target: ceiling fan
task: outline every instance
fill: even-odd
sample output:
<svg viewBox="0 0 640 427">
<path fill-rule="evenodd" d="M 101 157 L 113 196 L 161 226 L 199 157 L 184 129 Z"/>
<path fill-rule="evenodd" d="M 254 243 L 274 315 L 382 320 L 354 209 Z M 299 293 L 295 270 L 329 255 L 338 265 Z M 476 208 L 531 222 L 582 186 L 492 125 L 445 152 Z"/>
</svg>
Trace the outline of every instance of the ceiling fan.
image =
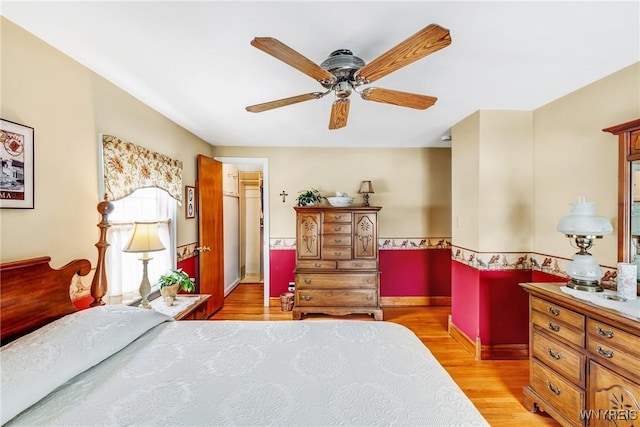
<svg viewBox="0 0 640 427">
<path fill-rule="evenodd" d="M 386 52 L 367 64 L 348 49 L 335 50 L 325 61 L 318 65 L 276 39 L 268 37 L 257 37 L 252 40 L 251 45 L 295 68 L 318 81 L 326 90 L 322 92 L 314 92 L 245 107 L 247 111 L 257 113 L 309 100 L 322 98 L 331 92 L 335 93 L 336 98 L 332 105 L 329 125 L 329 129 L 337 129 L 346 126 L 348 117 L 350 102 L 349 97 L 354 90 L 362 99 L 417 109 L 425 109 L 431 107 L 438 98 L 429 96 L 374 87 L 360 88 L 449 45 L 451 41 L 449 30 L 435 24 L 431 24 Z"/>
</svg>

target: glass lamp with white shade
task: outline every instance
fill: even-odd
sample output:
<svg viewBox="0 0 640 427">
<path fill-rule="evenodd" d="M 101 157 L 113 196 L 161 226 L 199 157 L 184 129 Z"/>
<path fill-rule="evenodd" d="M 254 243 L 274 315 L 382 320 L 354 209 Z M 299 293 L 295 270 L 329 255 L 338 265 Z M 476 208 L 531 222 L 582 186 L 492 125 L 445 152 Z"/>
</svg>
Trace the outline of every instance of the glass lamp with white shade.
<svg viewBox="0 0 640 427">
<path fill-rule="evenodd" d="M 573 204 L 570 214 L 561 218 L 557 226 L 558 231 L 575 241 L 575 247 L 580 250 L 572 256 L 572 261 L 567 264 L 566 271 L 571 279 L 567 284 L 568 287 L 579 290 L 591 292 L 604 291 L 599 282 L 604 274 L 594 257 L 588 251 L 593 245 L 594 240 L 611 233 L 613 228 L 609 219 L 596 215 L 595 203 L 586 201 L 585 197 L 580 197 L 577 203 Z"/>
<path fill-rule="evenodd" d="M 139 259 L 143 264 L 143 272 L 142 279 L 139 290 L 142 299 L 140 307 L 150 309 L 151 307 L 148 298 L 151 290 L 151 286 L 148 277 L 147 268 L 148 262 L 153 258 L 147 253 L 164 250 L 165 248 L 160 239 L 158 233 L 158 222 L 135 222 L 133 231 L 130 240 L 122 251 L 132 253 L 143 253 Z"/>
</svg>

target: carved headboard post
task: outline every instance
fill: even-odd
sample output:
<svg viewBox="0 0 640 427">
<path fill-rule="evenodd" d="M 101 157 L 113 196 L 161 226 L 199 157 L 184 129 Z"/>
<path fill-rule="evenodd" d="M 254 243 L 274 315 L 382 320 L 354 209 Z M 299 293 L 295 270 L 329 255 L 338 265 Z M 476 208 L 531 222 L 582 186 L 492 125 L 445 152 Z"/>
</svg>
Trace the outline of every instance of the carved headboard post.
<svg viewBox="0 0 640 427">
<path fill-rule="evenodd" d="M 107 291 L 108 286 L 105 265 L 107 248 L 110 246 L 106 238 L 108 229 L 111 226 L 108 220 L 109 214 L 113 212 L 114 208 L 113 204 L 109 202 L 106 194 L 104 200 L 98 203 L 97 209 L 101 216 L 101 221 L 97 225 L 100 230 L 100 239 L 95 245 L 98 250 L 98 258 L 95 273 L 92 281 L 90 293 L 94 300 L 89 304 L 91 307 L 105 305 L 103 298 Z"/>
</svg>

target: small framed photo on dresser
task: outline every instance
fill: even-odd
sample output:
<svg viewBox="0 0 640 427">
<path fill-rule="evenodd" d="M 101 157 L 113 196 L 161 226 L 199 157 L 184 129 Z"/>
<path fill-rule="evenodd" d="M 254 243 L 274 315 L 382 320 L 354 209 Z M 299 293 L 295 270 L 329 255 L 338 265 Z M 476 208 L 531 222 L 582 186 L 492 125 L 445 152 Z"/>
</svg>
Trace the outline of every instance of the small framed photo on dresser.
<svg viewBox="0 0 640 427">
<path fill-rule="evenodd" d="M 190 219 L 195 218 L 196 214 L 195 193 L 195 187 L 191 186 L 185 186 L 185 215 L 186 219 Z"/>
<path fill-rule="evenodd" d="M 34 209 L 34 128 L 0 118 L 0 208 Z"/>
</svg>

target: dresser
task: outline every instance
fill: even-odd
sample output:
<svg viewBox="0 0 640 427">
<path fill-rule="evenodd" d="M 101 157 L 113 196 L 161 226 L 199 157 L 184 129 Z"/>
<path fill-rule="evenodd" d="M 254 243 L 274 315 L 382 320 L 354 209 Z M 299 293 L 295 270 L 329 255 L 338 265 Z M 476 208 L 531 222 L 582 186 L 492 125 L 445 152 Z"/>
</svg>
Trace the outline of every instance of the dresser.
<svg viewBox="0 0 640 427">
<path fill-rule="evenodd" d="M 570 296 L 560 290 L 561 283 L 526 283 L 520 285 L 529 293 L 530 305 L 530 384 L 524 388 L 524 405 L 533 412 L 542 409 L 563 425 L 570 426 L 631 426 L 640 424 L 640 318 L 629 315 Z"/>
<path fill-rule="evenodd" d="M 293 319 L 298 320 L 308 313 L 321 313 L 335 315 L 344 315 L 356 313 L 370 314 L 377 320 L 382 320 L 383 314 L 379 304 L 379 270 L 377 236 L 378 213 L 382 207 L 362 206 L 342 208 L 328 207 L 300 207 L 296 206 L 296 257 L 295 280 L 295 301 L 293 311 Z"/>
</svg>

